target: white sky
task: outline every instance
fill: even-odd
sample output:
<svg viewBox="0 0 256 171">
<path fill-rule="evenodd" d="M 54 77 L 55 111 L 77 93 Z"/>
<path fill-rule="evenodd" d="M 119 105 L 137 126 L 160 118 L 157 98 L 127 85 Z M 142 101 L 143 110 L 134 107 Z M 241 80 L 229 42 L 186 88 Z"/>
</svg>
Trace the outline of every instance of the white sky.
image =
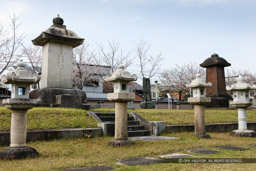
<svg viewBox="0 0 256 171">
<path fill-rule="evenodd" d="M 229 68 L 246 69 L 256 73 L 255 61 L 256 55 L 256 0 L 71 0 L 1 0 L 0 5 L 0 20 L 5 26 L 9 20 L 8 16 L 14 12 L 20 16 L 21 25 L 21 29 L 26 37 L 24 41 L 28 44 L 32 45 L 31 40 L 35 38 L 43 31 L 52 25 L 52 20 L 58 13 L 64 19 L 64 23 L 68 29 L 75 31 L 80 37 L 85 38 L 85 43 L 89 44 L 91 49 L 97 48 L 97 43 L 101 43 L 105 44 L 109 41 L 114 40 L 120 42 L 122 47 L 126 52 L 134 49 L 137 42 L 144 40 L 151 44 L 150 53 L 154 55 L 161 53 L 164 58 L 161 69 L 167 69 L 176 64 L 180 65 L 191 62 L 199 64 L 214 53 L 217 53 L 233 65 Z"/>
</svg>

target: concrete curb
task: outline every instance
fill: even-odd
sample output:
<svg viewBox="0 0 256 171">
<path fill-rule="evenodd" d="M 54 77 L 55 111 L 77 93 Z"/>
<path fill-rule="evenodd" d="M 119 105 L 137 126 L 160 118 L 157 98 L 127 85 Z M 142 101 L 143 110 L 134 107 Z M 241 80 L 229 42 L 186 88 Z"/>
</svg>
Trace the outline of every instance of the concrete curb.
<svg viewBox="0 0 256 171">
<path fill-rule="evenodd" d="M 27 133 L 27 142 L 32 141 L 46 141 L 56 139 L 64 139 L 75 138 L 88 137 L 103 136 L 103 132 L 101 128 L 75 128 L 73 129 L 61 129 L 37 130 L 28 130 Z M 10 132 L 8 131 L 0 131 L 0 145 L 9 145 L 10 143 Z"/>
<path fill-rule="evenodd" d="M 230 132 L 234 130 L 238 129 L 238 123 L 214 123 L 210 124 L 206 124 L 206 132 L 215 132 L 219 133 L 226 132 Z M 187 125 L 166 125 L 165 127 L 165 131 L 170 132 L 193 132 L 194 130 L 194 126 L 193 124 L 189 124 Z M 247 125 L 249 130 L 256 130 L 256 122 L 248 122 Z"/>
</svg>

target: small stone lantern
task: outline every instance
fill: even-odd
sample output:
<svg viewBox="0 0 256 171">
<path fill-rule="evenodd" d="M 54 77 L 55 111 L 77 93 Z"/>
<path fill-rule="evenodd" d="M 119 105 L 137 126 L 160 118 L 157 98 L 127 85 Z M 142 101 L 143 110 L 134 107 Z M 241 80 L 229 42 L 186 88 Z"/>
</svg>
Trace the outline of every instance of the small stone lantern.
<svg viewBox="0 0 256 171">
<path fill-rule="evenodd" d="M 249 98 L 249 94 L 250 90 L 255 90 L 256 88 L 255 86 L 252 86 L 246 83 L 244 78 L 241 76 L 240 76 L 236 79 L 237 81 L 237 83 L 233 85 L 225 87 L 228 88 L 226 89 L 233 92 L 233 101 L 229 103 L 234 107 L 237 108 L 238 112 L 238 130 L 235 130 L 231 132 L 231 135 L 236 136 L 247 137 L 251 137 L 255 136 L 255 132 L 252 130 L 248 130 L 247 127 L 246 108 L 247 108 L 252 105 L 252 103 Z"/>
<path fill-rule="evenodd" d="M 206 134 L 205 125 L 205 107 L 204 105 L 211 102 L 211 98 L 209 97 L 205 97 L 206 93 L 206 88 L 212 86 L 212 85 L 209 81 L 207 84 L 205 80 L 201 78 L 199 74 L 197 74 L 196 77 L 196 79 L 192 81 L 190 85 L 188 85 L 186 86 L 192 89 L 192 97 L 188 98 L 188 102 L 194 105 L 194 112 L 195 132 L 194 136 L 201 138 L 210 138 L 210 135 Z"/>
<path fill-rule="evenodd" d="M 9 72 L 1 77 L 2 82 L 6 84 L 12 84 L 12 91 L 10 99 L 4 99 L 2 104 L 12 111 L 11 125 L 10 136 L 10 148 L 7 148 L 0 152 L 0 158 L 5 159 L 17 159 L 29 157 L 38 157 L 38 152 L 33 148 L 26 146 L 27 124 L 27 119 L 26 114 L 27 110 L 31 108 L 36 104 L 37 100 L 33 99 L 33 100 L 29 99 L 29 93 L 30 85 L 40 82 L 40 76 L 37 75 L 27 70 L 27 64 L 20 62 L 17 66 L 16 70 L 12 72 Z"/>
<path fill-rule="evenodd" d="M 133 74 L 132 76 L 128 71 L 124 71 L 124 66 L 119 66 L 117 70 L 110 76 L 103 77 L 105 81 L 113 82 L 114 84 L 114 93 L 109 93 L 107 97 L 109 101 L 114 101 L 115 103 L 115 139 L 109 142 L 109 145 L 114 146 L 130 146 L 134 144 L 133 142 L 128 140 L 127 125 L 127 102 L 132 101 L 135 99 L 135 94 L 130 92 L 129 93 L 128 84 L 129 82 L 137 80 L 137 76 Z"/>
</svg>

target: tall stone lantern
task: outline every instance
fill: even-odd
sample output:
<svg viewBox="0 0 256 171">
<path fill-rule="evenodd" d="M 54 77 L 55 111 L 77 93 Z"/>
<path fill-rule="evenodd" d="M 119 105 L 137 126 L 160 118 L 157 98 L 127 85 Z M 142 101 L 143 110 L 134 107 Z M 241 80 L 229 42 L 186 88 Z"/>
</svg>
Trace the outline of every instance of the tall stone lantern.
<svg viewBox="0 0 256 171">
<path fill-rule="evenodd" d="M 206 134 L 205 125 L 205 104 L 211 102 L 211 98 L 209 97 L 205 97 L 206 93 L 206 88 L 211 86 L 212 85 L 209 81 L 207 84 L 205 80 L 201 78 L 199 74 L 197 74 L 196 77 L 196 79 L 192 81 L 190 85 L 187 85 L 187 87 L 192 89 L 192 97 L 188 98 L 188 102 L 194 105 L 194 118 L 195 126 L 194 124 L 195 129 L 195 133 L 194 136 L 201 138 L 210 138 L 210 135 Z"/>
<path fill-rule="evenodd" d="M 233 85 L 225 87 L 228 88 L 226 89 L 233 92 L 233 101 L 229 103 L 234 107 L 237 108 L 238 112 L 238 130 L 235 130 L 231 132 L 231 135 L 236 136 L 248 137 L 252 137 L 255 136 L 255 132 L 253 130 L 249 130 L 247 129 L 247 125 L 246 108 L 247 108 L 252 105 L 252 103 L 249 98 L 249 91 L 251 90 L 255 90 L 256 88 L 255 86 L 252 86 L 246 83 L 244 78 L 241 76 L 240 75 L 237 79 L 237 83 Z"/>
<path fill-rule="evenodd" d="M 12 93 L 10 99 L 4 99 L 2 104 L 12 111 L 11 125 L 10 136 L 10 147 L 5 149 L 0 152 L 0 158 L 5 159 L 17 159 L 29 157 L 38 157 L 38 152 L 34 148 L 26 146 L 27 124 L 27 118 L 26 116 L 27 110 L 31 108 L 36 104 L 37 100 L 33 99 L 29 99 L 29 94 L 30 84 L 34 84 L 39 82 L 41 77 L 27 70 L 27 64 L 21 62 L 21 63 L 17 64 L 17 68 L 14 72 L 9 72 L 1 77 L 2 82 L 6 84 L 12 84 Z"/>
<path fill-rule="evenodd" d="M 128 83 L 132 81 L 136 81 L 138 77 L 134 74 L 132 75 L 131 76 L 129 72 L 124 70 L 124 66 L 119 66 L 117 70 L 110 76 L 103 77 L 105 81 L 113 82 L 114 86 L 114 93 L 109 93 L 107 97 L 109 101 L 114 101 L 115 103 L 115 139 L 109 142 L 109 145 L 114 146 L 130 146 L 134 144 L 133 142 L 128 140 L 127 125 L 127 102 L 132 101 L 135 99 L 135 94 L 128 91 Z"/>
</svg>

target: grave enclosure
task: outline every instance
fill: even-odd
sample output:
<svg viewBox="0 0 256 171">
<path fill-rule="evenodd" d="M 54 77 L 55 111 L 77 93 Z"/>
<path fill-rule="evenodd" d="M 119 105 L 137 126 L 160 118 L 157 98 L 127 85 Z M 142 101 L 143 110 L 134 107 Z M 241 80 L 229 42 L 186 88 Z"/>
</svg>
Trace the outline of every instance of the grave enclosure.
<svg viewBox="0 0 256 171">
<path fill-rule="evenodd" d="M 17 159 L 29 157 L 36 157 L 39 155 L 35 148 L 26 146 L 26 138 L 27 134 L 26 121 L 26 111 L 34 106 L 85 108 L 86 98 L 85 92 L 73 88 L 72 81 L 72 54 L 73 48 L 82 44 L 84 40 L 77 35 L 73 31 L 67 30 L 63 20 L 59 16 L 53 19 L 53 25 L 48 29 L 40 34 L 36 39 L 32 40 L 34 45 L 43 46 L 42 76 L 35 75 L 26 70 L 26 65 L 23 63 L 19 63 L 16 70 L 1 77 L 5 84 L 12 84 L 12 94 L 11 99 L 4 100 L 3 104 L 12 111 L 11 134 L 10 147 L 0 152 L 0 158 L 5 159 Z M 224 67 L 231 65 L 228 62 L 214 53 L 210 58 L 200 65 L 206 68 L 206 81 L 197 74 L 196 79 L 186 86 L 192 89 L 192 96 L 187 101 L 194 106 L 194 136 L 200 138 L 212 138 L 206 133 L 205 116 L 205 106 L 216 107 L 227 107 L 227 103 L 230 98 L 226 93 Z M 122 65 L 110 75 L 103 79 L 114 84 L 114 92 L 108 94 L 108 100 L 115 103 L 115 113 L 113 117 L 115 118 L 115 123 L 113 127 L 115 131 L 113 140 L 109 141 L 108 145 L 116 147 L 129 146 L 135 145 L 133 141 L 140 139 L 149 140 L 167 139 L 166 140 L 176 139 L 174 137 L 164 137 L 158 138 L 151 136 L 151 134 L 158 136 L 166 130 L 165 122 L 161 121 L 150 122 L 148 126 L 148 130 L 144 130 L 144 132 L 148 131 L 150 138 L 146 137 L 140 138 L 128 138 L 129 118 L 127 114 L 127 103 L 134 100 L 135 94 L 129 90 L 128 82 L 137 81 L 137 76 L 125 70 Z M 238 109 L 238 122 L 239 126 L 238 130 L 232 131 L 231 135 L 252 137 L 255 136 L 254 131 L 247 129 L 246 110 L 251 104 L 248 97 L 249 90 L 256 89 L 256 86 L 251 86 L 245 83 L 243 78 L 239 76 L 237 84 L 227 88 L 234 92 L 232 105 Z M 148 109 L 155 108 L 155 104 L 152 101 L 150 94 L 150 79 L 143 78 L 144 101 L 140 104 L 141 108 Z M 29 93 L 29 86 L 40 81 L 41 78 L 41 88 L 33 91 Z M 186 157 L 193 157 L 193 155 L 179 154 L 164 156 L 161 158 L 172 158 L 173 156 Z M 200 149 L 189 151 L 192 153 L 205 153 L 210 152 Z M 132 121 L 138 121 L 142 122 L 143 118 L 139 118 L 135 113 Z M 146 125 L 132 125 L 137 129 Z M 155 164 L 163 160 L 154 159 Z M 143 158 L 143 162 L 153 159 Z M 220 151 L 209 151 L 212 153 L 217 153 Z M 230 148 L 225 146 L 219 148 Z"/>
</svg>

